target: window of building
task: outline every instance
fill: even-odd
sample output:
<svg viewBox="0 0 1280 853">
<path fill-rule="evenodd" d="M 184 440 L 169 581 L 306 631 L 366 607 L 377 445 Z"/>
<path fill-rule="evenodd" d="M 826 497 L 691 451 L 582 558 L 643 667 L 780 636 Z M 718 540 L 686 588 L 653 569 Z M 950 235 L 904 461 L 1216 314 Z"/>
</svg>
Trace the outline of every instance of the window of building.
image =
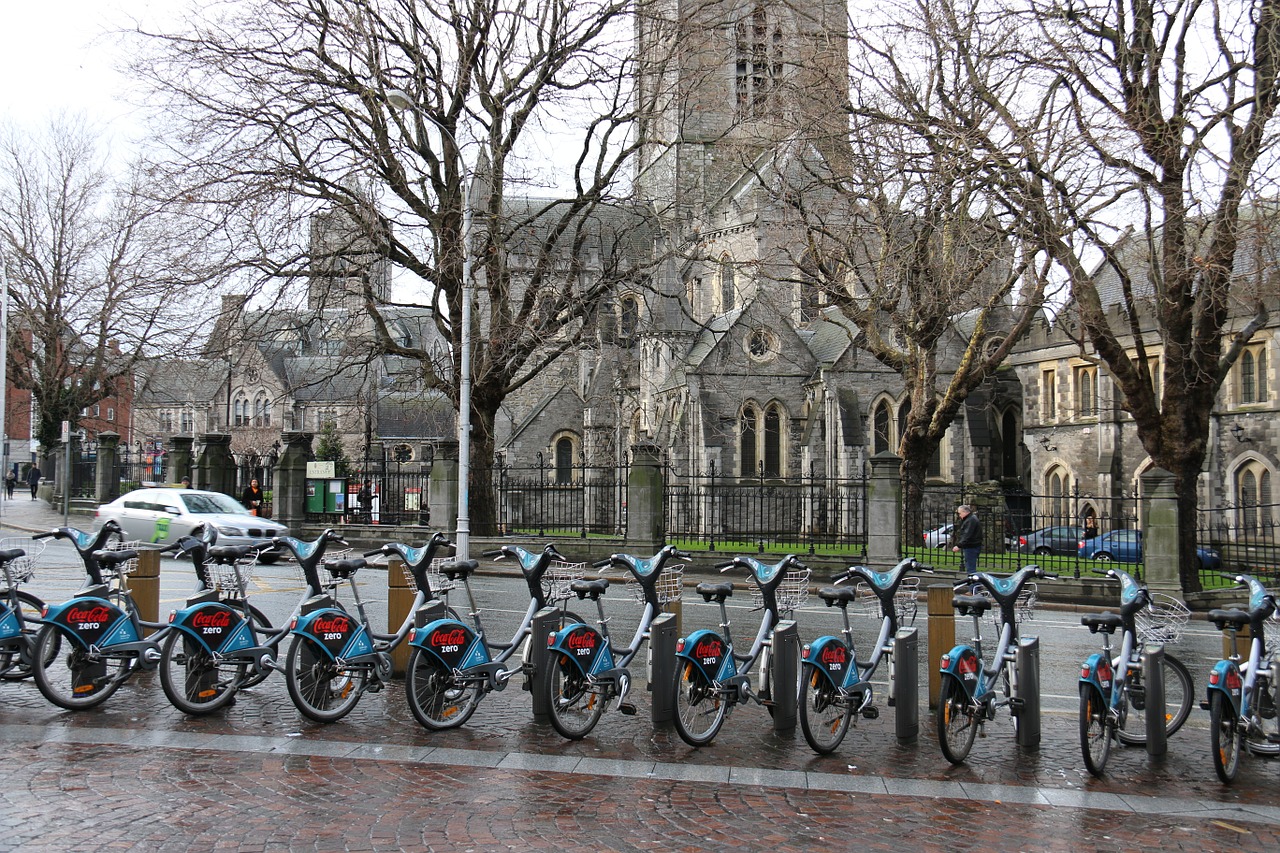
<svg viewBox="0 0 1280 853">
<path fill-rule="evenodd" d="M 575 436 L 566 434 L 555 439 L 553 443 L 553 454 L 554 466 L 553 471 L 554 483 L 560 485 L 568 485 L 576 480 L 575 461 L 578 443 Z"/>
<path fill-rule="evenodd" d="M 638 326 L 639 310 L 638 300 L 634 295 L 626 294 L 620 300 L 620 317 L 619 334 L 622 341 L 629 344 L 634 338 Z"/>
<path fill-rule="evenodd" d="M 1092 418 L 1098 415 L 1097 390 L 1097 369 L 1094 365 L 1079 366 L 1074 369 L 1074 391 L 1076 416 L 1080 418 Z"/>
<path fill-rule="evenodd" d="M 251 423 L 251 413 L 249 400 L 242 394 L 237 394 L 233 406 L 233 425 L 238 427 L 241 426 L 249 426 Z"/>
<path fill-rule="evenodd" d="M 735 47 L 736 59 L 735 72 L 737 109 L 742 116 L 759 116 L 764 114 L 770 98 L 781 82 L 783 67 L 782 34 L 780 27 L 770 22 L 763 3 L 757 3 L 749 16 L 735 25 Z"/>
<path fill-rule="evenodd" d="M 263 427 L 267 427 L 271 426 L 272 410 L 272 402 L 265 394 L 261 394 L 254 400 L 253 421 L 255 426 Z"/>
<path fill-rule="evenodd" d="M 779 477 L 783 475 L 782 450 L 782 411 L 779 404 L 773 403 L 766 408 L 764 415 L 764 438 L 763 469 L 765 477 Z"/>
<path fill-rule="evenodd" d="M 1049 517 L 1049 521 L 1056 524 L 1065 524 L 1070 522 L 1070 480 L 1068 472 L 1060 466 L 1055 465 L 1048 470 L 1045 477 L 1046 512 Z"/>
<path fill-rule="evenodd" d="M 194 430 L 194 416 L 192 412 L 183 410 L 180 415 L 181 433 L 186 434 L 192 434 Z"/>
<path fill-rule="evenodd" d="M 772 360 L 780 350 L 780 345 L 777 336 L 763 327 L 750 331 L 745 340 L 745 348 L 748 355 L 753 361 L 764 362 Z"/>
<path fill-rule="evenodd" d="M 785 477 L 785 434 L 787 415 L 781 404 L 775 401 L 769 404 L 762 410 L 753 402 L 747 403 L 743 408 L 740 419 L 740 477 L 762 476 L 767 477 Z"/>
<path fill-rule="evenodd" d="M 106 417 L 107 421 L 115 421 L 115 407 L 108 407 Z"/>
<path fill-rule="evenodd" d="M 1269 398 L 1269 377 L 1267 367 L 1267 352 L 1265 343 L 1247 347 L 1241 354 L 1236 366 L 1237 380 L 1237 398 L 1240 404 L 1250 404 L 1267 402 Z"/>
<path fill-rule="evenodd" d="M 1056 369 L 1051 368 L 1042 370 L 1040 392 L 1041 414 L 1042 420 L 1049 422 L 1055 421 L 1057 417 L 1056 406 L 1057 384 L 1057 374 Z"/>
<path fill-rule="evenodd" d="M 721 260 L 719 272 L 720 292 L 720 310 L 723 313 L 731 310 L 735 307 L 736 289 L 735 272 L 733 263 L 729 256 L 725 255 Z"/>
<path fill-rule="evenodd" d="M 1148 358 L 1148 370 L 1150 375 L 1153 395 L 1156 400 L 1160 400 L 1162 391 L 1162 374 L 1159 356 L 1153 356 Z"/>
<path fill-rule="evenodd" d="M 742 411 L 740 421 L 740 476 L 745 478 L 755 476 L 757 472 L 758 424 L 758 412 L 754 406 L 748 405 Z"/>
<path fill-rule="evenodd" d="M 1012 410 L 1007 410 L 1002 417 L 1001 426 L 1001 447 L 1002 477 L 1017 477 L 1019 472 L 1020 443 L 1018 437 L 1017 414 Z"/>
<path fill-rule="evenodd" d="M 161 410 L 158 415 L 159 427 L 161 432 L 169 433 L 173 432 L 173 412 L 166 410 Z"/>
<path fill-rule="evenodd" d="M 882 400 L 875 408 L 873 414 L 873 453 L 888 452 L 891 448 L 891 418 L 889 405 L 887 401 Z"/>
<path fill-rule="evenodd" d="M 1262 535 L 1269 537 L 1273 534 L 1276 508 L 1273 501 L 1270 470 L 1262 463 L 1256 460 L 1243 463 L 1236 471 L 1235 486 L 1237 501 L 1237 520 L 1241 535 L 1248 539 Z"/>
</svg>

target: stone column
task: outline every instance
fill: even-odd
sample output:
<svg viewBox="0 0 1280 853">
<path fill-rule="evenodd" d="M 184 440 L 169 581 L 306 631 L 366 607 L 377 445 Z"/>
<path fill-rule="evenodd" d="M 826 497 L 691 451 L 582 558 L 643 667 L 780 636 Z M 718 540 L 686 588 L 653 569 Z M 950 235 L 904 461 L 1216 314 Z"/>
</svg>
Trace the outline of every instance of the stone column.
<svg viewBox="0 0 1280 853">
<path fill-rule="evenodd" d="M 96 459 L 94 493 L 96 503 L 101 504 L 111 501 L 119 490 L 119 480 L 115 477 L 119 452 L 120 435 L 113 432 L 99 433 L 97 438 L 98 446 Z"/>
<path fill-rule="evenodd" d="M 313 434 L 309 432 L 286 432 L 281 435 L 284 445 L 274 471 L 272 503 L 273 519 L 287 526 L 295 534 L 305 521 L 306 501 L 306 464 L 312 457 L 312 446 Z"/>
<path fill-rule="evenodd" d="M 456 530 L 458 509 L 459 446 L 457 440 L 444 440 L 435 444 L 434 452 L 428 485 L 428 504 L 432 526 L 442 531 L 451 532 Z"/>
<path fill-rule="evenodd" d="M 875 455 L 871 459 L 871 473 L 867 490 L 867 563 L 874 568 L 881 569 L 894 566 L 900 558 L 902 507 L 903 499 L 900 472 L 901 457 L 886 451 Z"/>
<path fill-rule="evenodd" d="M 194 439 L 189 436 L 171 436 L 168 443 L 166 465 L 168 482 L 178 484 L 184 476 L 192 476 L 192 486 L 196 488 L 203 488 L 202 484 L 194 478 L 192 468 Z"/>
<path fill-rule="evenodd" d="M 1143 543 L 1144 580 L 1151 589 L 1182 598 L 1178 559 L 1178 532 L 1179 514 L 1175 490 L 1175 476 L 1167 470 L 1153 467 L 1140 476 L 1141 492 L 1140 512 Z"/>
<path fill-rule="evenodd" d="M 633 549 L 642 552 L 656 551 L 663 544 L 665 532 L 664 525 L 664 483 L 659 448 L 652 444 L 637 444 L 632 447 L 631 464 L 628 474 L 627 495 L 626 544 Z"/>
<path fill-rule="evenodd" d="M 229 434 L 209 433 L 201 436 L 201 448 L 193 473 L 193 483 L 199 483 L 201 488 L 239 498 L 235 493 L 235 462 L 230 450 L 231 437 Z"/>
</svg>

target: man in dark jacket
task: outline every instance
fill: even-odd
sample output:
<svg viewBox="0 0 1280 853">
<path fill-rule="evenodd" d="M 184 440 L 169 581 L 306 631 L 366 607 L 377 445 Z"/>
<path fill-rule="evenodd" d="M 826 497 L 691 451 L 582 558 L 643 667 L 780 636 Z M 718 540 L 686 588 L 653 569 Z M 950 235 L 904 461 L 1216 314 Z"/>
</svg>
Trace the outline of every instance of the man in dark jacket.
<svg viewBox="0 0 1280 853">
<path fill-rule="evenodd" d="M 977 563 L 982 544 L 982 529 L 978 518 L 969 505 L 960 505 L 956 511 L 960 519 L 953 530 L 952 539 L 953 551 L 960 552 L 962 556 L 964 571 L 969 572 L 977 571 Z"/>
</svg>

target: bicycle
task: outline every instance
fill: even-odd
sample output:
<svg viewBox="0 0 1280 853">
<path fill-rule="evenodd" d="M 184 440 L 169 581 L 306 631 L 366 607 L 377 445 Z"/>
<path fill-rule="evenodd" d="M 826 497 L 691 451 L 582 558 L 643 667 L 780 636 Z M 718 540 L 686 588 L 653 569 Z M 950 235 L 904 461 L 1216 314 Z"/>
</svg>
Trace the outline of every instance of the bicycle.
<svg viewBox="0 0 1280 853">
<path fill-rule="evenodd" d="M 1236 584 L 1249 589 L 1248 610 L 1237 608 L 1210 610 L 1208 620 L 1232 637 L 1232 655 L 1214 665 L 1208 679 L 1206 706 L 1210 713 L 1210 741 L 1215 772 L 1223 783 L 1231 783 L 1237 775 L 1242 745 L 1255 755 L 1273 757 L 1280 754 L 1280 718 L 1277 714 L 1280 697 L 1275 694 L 1280 687 L 1280 649 L 1275 637 L 1267 637 L 1267 631 L 1276 631 L 1277 596 L 1269 592 L 1255 576 L 1222 574 Z M 1247 625 L 1251 635 L 1248 660 L 1244 661 L 1239 652 L 1239 631 Z"/>
<path fill-rule="evenodd" d="M 137 549 L 104 547 L 121 536 L 120 527 L 108 521 L 96 535 L 68 527 L 34 535 L 33 540 L 50 537 L 70 540 L 84 563 L 88 584 L 70 600 L 44 608 L 33 660 L 34 677 L 39 690 L 51 703 L 69 710 L 84 710 L 101 704 L 138 670 L 154 670 L 161 659 L 161 646 L 169 626 L 142 621 L 129 589 L 128 574 L 137 566 Z M 144 638 L 146 628 L 156 633 Z"/>
<path fill-rule="evenodd" d="M 1099 776 L 1103 773 L 1114 739 L 1126 745 L 1146 744 L 1146 691 L 1143 682 L 1141 647 L 1144 643 L 1176 643 L 1190 611 L 1172 598 L 1158 607 L 1153 594 L 1130 574 L 1118 568 L 1109 568 L 1102 574 L 1120 581 L 1120 612 L 1082 615 L 1081 623 L 1093 633 L 1102 633 L 1102 650 L 1090 656 L 1082 665 L 1079 683 L 1079 729 L 1082 752 L 1086 767 L 1092 775 Z M 1162 670 L 1165 693 L 1165 732 L 1170 737 L 1179 730 L 1190 714 L 1194 692 L 1190 674 L 1184 663 L 1167 653 L 1162 656 Z M 1111 635 L 1121 630 L 1120 650 L 1118 656 L 1112 656 Z"/>
<path fill-rule="evenodd" d="M 893 655 L 899 623 L 904 619 L 904 603 L 899 600 L 899 592 L 910 572 L 930 572 L 912 558 L 906 558 L 887 572 L 876 572 L 865 566 L 852 566 L 832 579 L 836 586 L 819 588 L 817 595 L 828 607 L 837 606 L 841 609 L 843 625 L 840 637 L 832 635 L 823 636 L 802 647 L 800 721 L 806 741 L 818 754 L 829 754 L 839 747 L 855 715 L 874 720 L 880 715 L 873 702 L 874 690 L 871 681 L 882 660 Z M 858 588 L 838 586 L 856 577 L 866 584 L 879 603 L 880 629 L 869 659 L 859 662 L 847 607 L 857 599 Z M 914 619 L 916 586 L 910 586 L 909 618 Z"/>
<path fill-rule="evenodd" d="M 385 545 L 366 553 L 363 557 L 324 563 L 330 577 L 322 586 L 324 593 L 303 606 L 303 614 L 291 621 L 292 642 L 285 663 L 286 686 L 291 699 L 302 714 L 317 722 L 332 723 L 349 714 L 365 692 L 380 692 L 392 677 L 391 651 L 407 638 L 414 622 L 415 611 L 433 596 L 427 573 L 438 548 L 451 545 L 444 535 L 436 533 L 423 549 L 397 544 Z M 367 557 L 398 553 L 417 584 L 415 597 L 402 624 L 390 635 L 373 631 L 355 579 L 358 571 L 368 565 Z M 355 618 L 336 602 L 336 590 L 344 583 L 349 585 L 356 608 Z"/>
<path fill-rule="evenodd" d="M 805 598 L 810 570 L 794 555 L 788 555 L 776 564 L 766 564 L 749 557 L 740 556 L 716 566 L 721 572 L 738 566 L 747 569 L 755 583 L 756 609 L 761 610 L 760 624 L 750 650 L 746 655 L 735 653 L 725 601 L 733 594 L 732 582 L 698 584 L 695 591 L 707 602 L 716 601 L 720 611 L 719 633 L 709 630 L 698 630 L 676 642 L 676 666 L 674 674 L 675 728 L 680 737 L 691 746 L 702 746 L 710 743 L 718 733 L 731 709 L 750 700 L 772 711 L 773 700 L 772 669 L 770 659 L 774 630 L 784 614 L 788 619 Z M 757 689 L 752 690 L 751 677 L 756 663 L 760 664 Z M 796 685 L 784 685 L 784 689 L 794 690 Z"/>
<path fill-rule="evenodd" d="M 567 739 L 576 740 L 586 736 L 598 722 L 606 706 L 616 699 L 616 709 L 625 715 L 635 715 L 636 707 L 626 701 L 631 683 L 628 667 L 649 635 L 650 626 L 666 603 L 680 597 L 682 570 L 663 570 L 670 559 L 690 560 L 688 555 L 668 544 L 648 559 L 625 554 L 614 554 L 592 566 L 601 570 L 616 564 L 625 567 L 635 580 L 644 608 L 633 639 L 627 647 L 619 650 L 613 646 L 601 598 L 610 585 L 609 578 L 572 580 L 569 587 L 579 600 L 592 599 L 598 610 L 597 629 L 579 621 L 568 625 L 548 636 L 547 673 L 540 688 L 545 691 L 550 720 L 556 731 Z"/>
<path fill-rule="evenodd" d="M 4 586 L 0 591 L 0 678 L 7 680 L 19 680 L 31 677 L 37 631 L 29 626 L 38 622 L 44 608 L 44 602 L 39 598 L 18 588 L 34 576 L 34 557 L 29 548 L 11 547 L 12 540 L 3 540 L 0 545 L 0 565 L 3 569 Z M 43 542 L 33 544 L 43 549 Z"/>
<path fill-rule="evenodd" d="M 961 616 L 972 616 L 975 634 L 970 645 L 958 644 L 940 658 L 941 684 L 936 722 L 938 739 L 944 757 L 953 764 L 962 763 L 970 752 L 977 730 L 995 718 L 997 708 L 1008 707 L 1016 727 L 1025 699 L 1019 695 L 1015 662 L 1018 637 L 1017 627 L 1019 600 L 1024 588 L 1033 578 L 1056 579 L 1038 566 L 1029 565 L 1008 576 L 999 576 L 984 572 L 971 573 L 958 587 L 978 587 L 988 594 L 960 594 L 953 597 L 952 605 Z M 994 606 L 998 606 L 998 643 L 990 664 L 983 663 L 981 617 Z"/>
<path fill-rule="evenodd" d="M 504 690 L 515 673 L 525 674 L 524 689 L 531 690 L 533 670 L 528 654 L 534 616 L 552 601 L 559 601 L 560 625 L 581 622 L 581 618 L 567 609 L 570 582 L 581 578 L 581 564 L 571 564 L 550 543 L 538 554 L 510 545 L 483 553 L 486 558 L 510 557 L 518 561 L 531 598 L 525 613 L 511 638 L 505 643 L 489 643 L 469 578 L 479 565 L 475 560 L 445 563 L 439 571 L 450 582 L 462 581 L 469 603 L 470 625 L 454 615 L 434 621 L 410 632 L 411 651 L 406 671 L 405 692 L 411 712 L 421 725 L 430 730 L 444 730 L 464 725 L 487 693 Z M 523 665 L 508 669 L 506 662 L 523 646 Z M 449 586 L 442 590 L 447 605 Z"/>
</svg>

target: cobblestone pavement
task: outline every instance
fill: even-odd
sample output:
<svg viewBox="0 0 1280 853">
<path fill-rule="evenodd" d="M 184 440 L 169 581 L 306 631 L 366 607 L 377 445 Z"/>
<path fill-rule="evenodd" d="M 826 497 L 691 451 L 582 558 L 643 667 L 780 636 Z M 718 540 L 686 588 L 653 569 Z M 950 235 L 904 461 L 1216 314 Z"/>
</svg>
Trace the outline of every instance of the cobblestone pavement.
<svg viewBox="0 0 1280 853">
<path fill-rule="evenodd" d="M 529 697 L 517 685 L 487 697 L 465 728 L 441 733 L 426 732 L 409 715 L 399 681 L 383 693 L 366 695 L 351 716 L 328 726 L 308 722 L 292 707 L 279 674 L 239 697 L 235 706 L 205 718 L 187 718 L 167 704 L 154 674 L 143 673 L 98 709 L 72 714 L 49 705 L 30 681 L 0 683 L 0 739 L 10 770 L 0 792 L 0 849 L 477 850 L 501 849 L 722 850 L 904 849 L 941 850 L 1105 850 L 1153 847 L 1164 850 L 1275 850 L 1280 839 L 1280 761 L 1246 758 L 1235 786 L 1219 785 L 1210 765 L 1206 731 L 1190 726 L 1171 740 L 1164 759 L 1150 759 L 1142 749 L 1116 749 L 1104 780 L 1089 777 L 1080 758 L 1074 713 L 1046 713 L 1040 749 L 1020 751 L 1006 717 L 993 722 L 965 765 L 953 768 L 940 756 L 927 710 L 916 743 L 897 743 L 892 712 L 858 723 L 835 756 L 815 757 L 798 733 L 777 734 L 762 708 L 739 707 L 712 746 L 692 750 L 669 727 L 652 725 L 642 684 L 633 693 L 640 713 L 632 718 L 609 712 L 589 737 L 571 744 L 531 717 Z"/>
</svg>

